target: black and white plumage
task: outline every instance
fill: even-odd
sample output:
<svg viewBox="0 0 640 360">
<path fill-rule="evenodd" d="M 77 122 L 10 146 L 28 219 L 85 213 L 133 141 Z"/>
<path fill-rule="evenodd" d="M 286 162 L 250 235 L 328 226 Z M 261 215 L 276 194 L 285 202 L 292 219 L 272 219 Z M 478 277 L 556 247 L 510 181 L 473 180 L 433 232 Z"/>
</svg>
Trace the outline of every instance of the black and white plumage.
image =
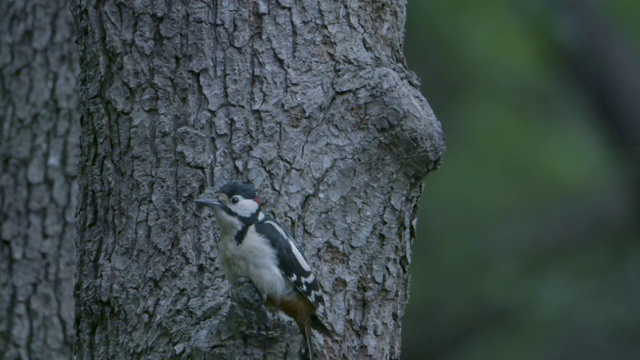
<svg viewBox="0 0 640 360">
<path fill-rule="evenodd" d="M 295 320 L 305 340 L 307 357 L 312 357 L 311 338 L 311 328 L 331 337 L 333 333 L 316 314 L 316 309 L 324 302 L 318 281 L 315 277 L 309 264 L 296 241 L 275 219 L 263 213 L 253 186 L 237 182 L 231 182 L 221 187 L 216 193 L 214 199 L 197 199 L 196 203 L 213 208 L 221 233 L 221 239 L 219 245 L 219 253 L 221 265 L 229 280 L 234 283 L 241 278 L 249 278 L 260 292 L 266 297 L 267 308 L 280 310 Z"/>
</svg>

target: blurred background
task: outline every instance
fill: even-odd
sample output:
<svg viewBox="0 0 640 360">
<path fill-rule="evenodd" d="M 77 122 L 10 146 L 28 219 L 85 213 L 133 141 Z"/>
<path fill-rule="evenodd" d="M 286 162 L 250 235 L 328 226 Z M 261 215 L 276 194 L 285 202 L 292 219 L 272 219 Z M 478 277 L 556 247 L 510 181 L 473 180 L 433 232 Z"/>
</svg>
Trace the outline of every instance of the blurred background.
<svg viewBox="0 0 640 360">
<path fill-rule="evenodd" d="M 640 0 L 587 1 L 583 0 L 408 0 L 405 51 L 409 67 L 422 79 L 422 90 L 439 119 L 448 138 L 443 167 L 428 176 L 419 219 L 419 235 L 413 246 L 411 299 L 404 318 L 402 359 L 640 359 Z"/>
</svg>

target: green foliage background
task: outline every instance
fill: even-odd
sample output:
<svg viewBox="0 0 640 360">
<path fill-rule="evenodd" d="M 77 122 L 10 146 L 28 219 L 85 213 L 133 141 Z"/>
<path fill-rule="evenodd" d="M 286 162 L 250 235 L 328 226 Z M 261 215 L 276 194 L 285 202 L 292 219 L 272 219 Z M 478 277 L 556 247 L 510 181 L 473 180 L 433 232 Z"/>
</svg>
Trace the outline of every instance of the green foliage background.
<svg viewBox="0 0 640 360">
<path fill-rule="evenodd" d="M 551 1 L 408 0 L 405 51 L 409 66 L 422 80 L 422 90 L 442 124 L 447 137 L 447 150 L 442 168 L 428 176 L 420 214 L 418 238 L 413 245 L 411 300 L 405 315 L 403 333 L 403 359 L 640 359 L 640 249 L 638 192 L 640 186 L 630 176 L 634 166 L 626 158 L 593 101 L 562 60 L 557 39 L 565 39 L 570 47 L 573 27 Z M 612 0 L 593 3 L 637 55 L 640 42 L 640 2 L 636 0 Z"/>
</svg>

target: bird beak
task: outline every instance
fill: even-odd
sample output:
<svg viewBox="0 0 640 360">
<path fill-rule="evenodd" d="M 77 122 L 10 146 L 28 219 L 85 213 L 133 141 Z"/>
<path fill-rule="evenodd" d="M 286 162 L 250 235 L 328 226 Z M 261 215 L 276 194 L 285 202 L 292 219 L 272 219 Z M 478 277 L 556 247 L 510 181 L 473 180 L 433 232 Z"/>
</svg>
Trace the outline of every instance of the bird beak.
<svg viewBox="0 0 640 360">
<path fill-rule="evenodd" d="M 201 205 L 214 208 L 223 206 L 222 202 L 220 200 L 216 199 L 205 198 L 195 199 L 195 203 Z"/>
</svg>

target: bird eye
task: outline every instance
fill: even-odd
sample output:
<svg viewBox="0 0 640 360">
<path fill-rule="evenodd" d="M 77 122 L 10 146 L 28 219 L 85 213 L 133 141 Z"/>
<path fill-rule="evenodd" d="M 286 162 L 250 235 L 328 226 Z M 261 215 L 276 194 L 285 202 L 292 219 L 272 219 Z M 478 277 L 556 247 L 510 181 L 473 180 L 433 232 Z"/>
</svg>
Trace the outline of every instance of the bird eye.
<svg viewBox="0 0 640 360">
<path fill-rule="evenodd" d="M 236 196 L 235 196 L 231 198 L 231 202 L 234 204 L 237 204 L 239 202 L 239 198 Z"/>
</svg>

